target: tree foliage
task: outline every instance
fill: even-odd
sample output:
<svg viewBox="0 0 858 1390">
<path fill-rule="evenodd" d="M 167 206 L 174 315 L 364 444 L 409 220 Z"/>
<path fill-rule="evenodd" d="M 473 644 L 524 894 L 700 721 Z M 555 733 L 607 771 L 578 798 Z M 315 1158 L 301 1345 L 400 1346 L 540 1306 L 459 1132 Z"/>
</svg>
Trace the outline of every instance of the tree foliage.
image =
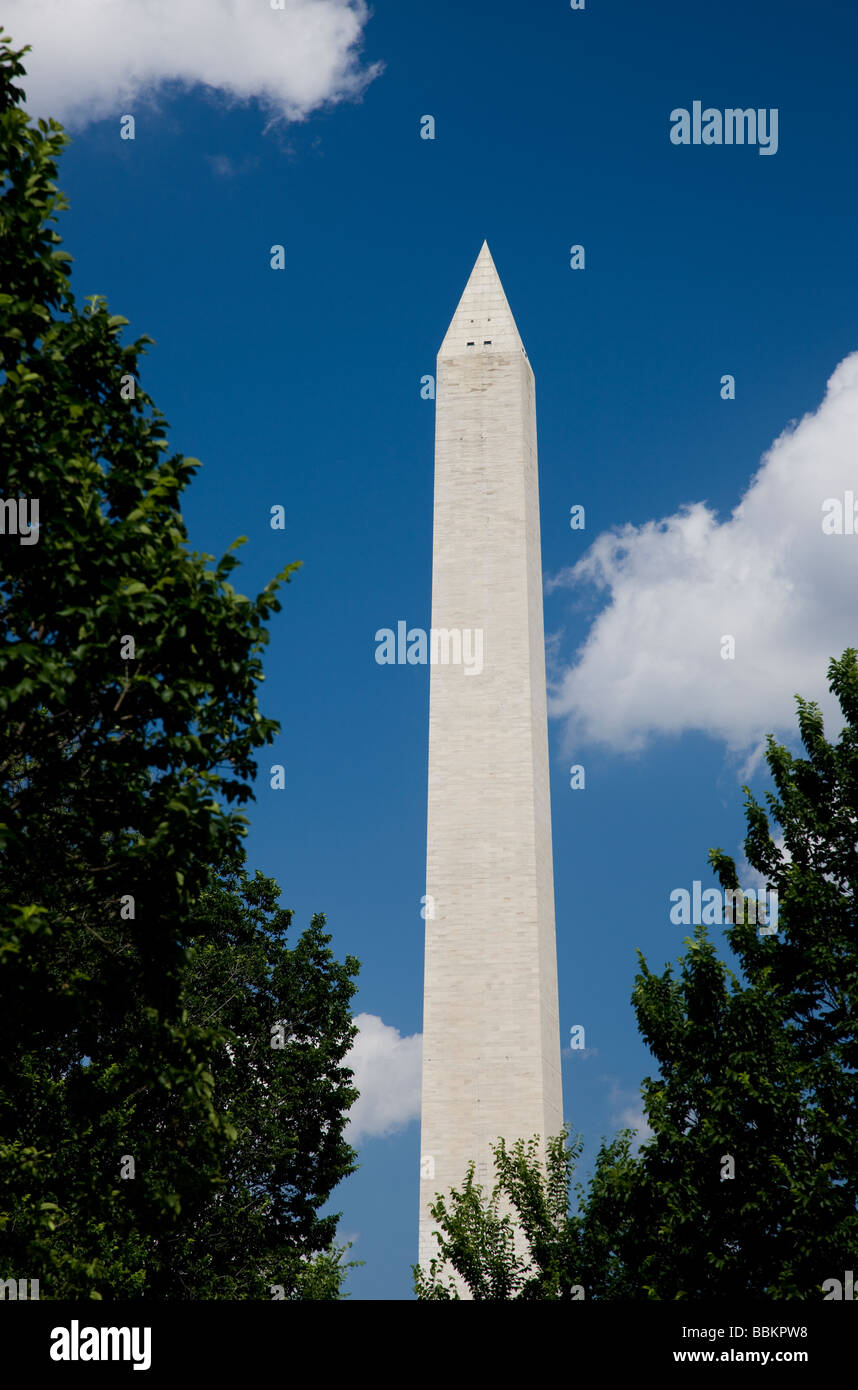
<svg viewBox="0 0 858 1390">
<path fill-rule="evenodd" d="M 334 965 L 318 917 L 291 954 L 281 943 L 289 915 L 275 912 L 275 886 L 238 877 L 257 753 L 280 729 L 257 705 L 268 618 L 281 607 L 276 593 L 297 566 L 289 564 L 252 600 L 229 583 L 238 540 L 221 560 L 190 550 L 180 504 L 198 461 L 168 451 L 166 422 L 139 383 L 147 336 L 122 344 L 123 317 L 110 314 L 101 295 L 77 305 L 56 223 L 66 201 L 54 182 L 66 135 L 53 120 L 32 124 L 21 106 L 22 57 L 0 33 L 0 485 L 7 523 L 0 542 L 0 1255 L 15 1277 L 40 1277 L 43 1297 L 223 1294 L 258 1297 L 263 1275 L 289 1264 L 279 1284 L 329 1291 L 337 1284 L 337 1255 L 325 1256 L 310 1276 L 309 1257 L 331 1245 L 334 1222 L 315 1213 L 352 1159 L 341 1139 L 342 1112 L 353 1094 L 339 1065 L 347 1044 L 348 966 Z M 262 1052 L 260 1033 L 275 1002 L 299 1033 L 281 1060 Z M 38 530 L 18 535 L 12 518 L 19 498 L 38 503 Z M 120 1179 L 122 1155 L 135 1158 L 135 1180 Z M 226 1254 L 240 1232 L 248 1244 L 239 1258 Z M 220 865 L 228 865 L 229 884 L 217 886 Z"/>
<path fill-rule="evenodd" d="M 579 1223 L 568 1214 L 569 1185 L 581 1147 L 580 1139 L 567 1148 L 567 1132 L 547 1140 L 544 1172 L 537 1137 L 526 1144 L 520 1139 L 509 1152 L 502 1138 L 494 1148 L 497 1181 L 489 1198 L 474 1180 L 475 1166 L 472 1162 L 461 1190 L 452 1189 L 449 1201 L 439 1195 L 430 1211 L 438 1226 L 438 1253 L 426 1271 L 414 1266 L 415 1289 L 420 1300 L 457 1300 L 461 1296 L 449 1270 L 455 1270 L 475 1301 L 511 1300 L 570 1299 L 579 1297 L 571 1275 L 578 1262 Z"/>
<path fill-rule="evenodd" d="M 340 1265 L 335 1244 L 338 1214 L 318 1215 L 337 1183 L 355 1169 L 355 1151 L 342 1139 L 348 1110 L 358 1094 L 343 1063 L 357 1030 L 350 1013 L 358 961 L 349 955 L 342 965 L 333 960 L 323 915 L 316 915 L 291 951 L 285 943 L 293 912 L 277 908 L 278 886 L 258 872 L 253 880 L 235 868 L 224 872 L 202 897 L 198 911 L 201 932 L 188 954 L 182 997 L 190 1022 L 203 1029 L 218 1029 L 218 1041 L 210 1059 L 216 1109 L 228 1115 L 235 1135 L 218 1178 L 190 1222 L 183 1221 L 158 1244 L 159 1286 L 164 1296 L 222 1298 L 270 1297 L 271 1286 L 284 1290 L 284 1297 L 337 1298 L 346 1266 Z"/>
</svg>

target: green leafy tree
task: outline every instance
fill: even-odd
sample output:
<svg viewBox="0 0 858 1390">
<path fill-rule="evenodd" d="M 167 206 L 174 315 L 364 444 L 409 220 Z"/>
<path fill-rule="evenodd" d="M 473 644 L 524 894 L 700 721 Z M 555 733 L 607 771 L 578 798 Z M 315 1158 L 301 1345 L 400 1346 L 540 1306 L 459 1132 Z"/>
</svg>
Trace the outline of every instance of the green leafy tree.
<svg viewBox="0 0 858 1390">
<path fill-rule="evenodd" d="M 152 1283 L 162 1297 L 239 1299 L 269 1297 L 272 1285 L 286 1297 L 337 1298 L 345 1269 L 336 1256 L 335 1239 L 338 1214 L 318 1215 L 337 1184 L 355 1168 L 355 1151 L 342 1139 L 348 1110 L 357 1096 L 344 1060 L 357 1032 L 350 1006 L 359 962 L 349 955 L 342 965 L 333 960 L 322 916 L 317 914 L 291 951 L 285 943 L 293 912 L 277 908 L 278 886 L 257 872 L 253 881 L 237 866 L 224 870 L 201 898 L 197 916 L 206 929 L 189 951 L 183 983 L 183 1003 L 192 1024 L 219 1032 L 210 1060 L 216 1109 L 228 1115 L 235 1133 L 216 1187 L 189 1223 L 181 1221 L 161 1239 L 153 1262 Z"/>
<path fill-rule="evenodd" d="M 0 30 L 0 478 L 6 526 L 0 542 L 0 1249 L 5 1270 L 41 1280 L 42 1297 L 151 1295 L 158 1269 L 188 1290 L 204 1287 L 202 1252 L 184 1285 L 167 1237 L 197 1221 L 210 1232 L 211 1285 L 227 1279 L 215 1248 L 236 1227 L 241 1184 L 266 1193 L 253 1229 L 262 1267 L 286 1255 L 272 1233 L 272 1223 L 298 1247 L 300 1268 L 276 1282 L 330 1290 L 338 1277 L 329 1249 L 332 1226 L 314 1217 L 315 1205 L 348 1166 L 337 1105 L 348 1097 L 347 1079 L 331 1070 L 342 1044 L 343 978 L 326 956 L 317 921 L 273 988 L 310 1026 L 305 1055 L 297 1045 L 288 1054 L 296 1076 L 274 1086 L 282 1115 L 289 1108 L 288 1155 L 275 1146 L 270 1121 L 254 1175 L 248 1136 L 254 1107 L 225 1081 L 219 1030 L 234 1001 L 219 999 L 214 1019 L 194 1007 L 189 966 L 217 977 L 231 963 L 252 972 L 259 945 L 230 943 L 211 898 L 212 917 L 198 911 L 215 866 L 239 859 L 258 751 L 280 728 L 257 707 L 267 618 L 281 607 L 276 593 L 296 567 L 289 564 L 253 601 L 232 589 L 233 547 L 218 563 L 189 549 L 179 502 L 198 464 L 168 451 L 165 421 L 139 383 L 147 337 L 122 345 L 123 320 L 94 295 L 81 310 L 71 290 L 69 260 L 54 224 L 66 201 L 53 182 L 66 135 L 54 120 L 31 123 L 21 107 L 24 50 L 12 50 Z M 140 1178 L 122 1180 L 123 1156 L 133 1156 Z M 326 1053 L 318 1029 L 334 1024 Z M 247 980 L 240 991 L 251 1018 Z M 307 1002 L 316 988 L 318 1018 Z M 249 1062 L 234 1063 L 247 1080 Z"/>
<path fill-rule="evenodd" d="M 569 1185 L 581 1147 L 580 1139 L 567 1148 L 565 1132 L 547 1142 L 544 1168 L 537 1137 L 526 1144 L 520 1139 L 509 1152 L 503 1139 L 493 1146 L 497 1179 L 489 1198 L 474 1179 L 475 1165 L 471 1163 L 462 1190 L 451 1189 L 449 1202 L 440 1195 L 430 1209 L 437 1226 L 438 1253 L 426 1270 L 413 1266 L 414 1287 L 419 1299 L 439 1301 L 461 1298 L 451 1270 L 465 1283 L 472 1298 L 478 1301 L 555 1299 L 568 1300 L 581 1296 L 573 1275 L 579 1260 L 580 1223 L 569 1215 Z"/>
<path fill-rule="evenodd" d="M 697 928 L 675 979 L 669 966 L 662 976 L 651 975 L 643 961 L 633 996 L 640 1030 L 659 1064 L 660 1076 L 643 1083 L 644 1107 L 654 1135 L 642 1151 L 614 1233 L 614 1258 L 625 1276 L 625 1297 L 666 1299 L 714 1297 L 767 1298 L 808 1296 L 824 1276 L 817 1275 L 818 1233 L 809 1226 L 806 1204 L 815 1187 L 812 1149 L 805 1131 L 802 1086 L 777 1002 L 763 985 L 743 984 L 720 962 L 703 926 Z M 593 1191 L 594 1208 L 603 1220 L 614 1201 L 612 1173 L 604 1169 Z M 802 1240 L 814 1257 L 804 1266 L 799 1255 Z M 600 1250 L 596 1247 L 592 1270 L 598 1287 Z M 776 940 L 768 938 L 768 952 L 779 949 Z"/>
<path fill-rule="evenodd" d="M 704 926 L 697 925 L 675 976 L 670 966 L 660 975 L 651 973 L 641 955 L 633 998 L 639 1029 L 659 1065 L 659 1075 L 643 1083 L 644 1109 L 653 1134 L 636 1154 L 629 1131 L 600 1149 L 587 1191 L 578 1187 L 578 1207 L 561 1212 L 562 1150 L 554 1140 L 545 1173 L 535 1154 L 517 1150 L 515 1169 L 502 1148 L 497 1152 L 498 1185 L 490 1203 L 470 1184 L 434 1209 L 442 1234 L 439 1262 L 428 1272 L 414 1271 L 419 1298 L 450 1298 L 441 1260 L 457 1270 L 475 1298 L 556 1298 L 574 1282 L 594 1299 L 820 1299 L 824 1282 L 853 1267 L 858 1237 L 858 1046 L 856 1008 L 858 985 L 858 664 L 852 648 L 829 664 L 830 687 L 840 704 L 846 726 L 836 746 L 826 741 L 819 707 L 797 696 L 803 758 L 768 739 L 767 761 L 776 791 L 767 795 L 768 816 L 746 787 L 747 860 L 779 894 L 778 933 L 764 935 L 742 906 L 725 933 L 739 966 L 738 975 L 720 960 Z M 514 1207 L 531 1256 L 524 1262 L 515 1254 L 511 1227 L 497 1221 L 498 1195 Z M 719 849 L 708 856 L 725 890 L 740 890 L 735 863 Z M 566 1151 L 567 1174 L 577 1152 Z M 536 1212 L 553 1214 L 539 1225 Z"/>
</svg>

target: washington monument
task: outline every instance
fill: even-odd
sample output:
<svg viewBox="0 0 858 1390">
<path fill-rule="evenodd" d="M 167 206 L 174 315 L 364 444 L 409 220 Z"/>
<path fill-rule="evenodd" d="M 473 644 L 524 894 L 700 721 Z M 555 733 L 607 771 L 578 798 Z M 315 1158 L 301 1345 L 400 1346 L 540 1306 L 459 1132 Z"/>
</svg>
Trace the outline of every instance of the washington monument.
<svg viewBox="0 0 858 1390">
<path fill-rule="evenodd" d="M 437 357 L 432 614 L 432 631 L 482 633 L 483 664 L 479 673 L 448 661 L 431 663 L 430 696 L 419 1257 L 424 1271 L 438 1251 L 428 1207 L 436 1195 L 463 1184 L 470 1160 L 476 1163 L 476 1179 L 490 1192 L 494 1178 L 491 1144 L 560 1133 L 562 1114 L 534 377 L 488 247 L 484 242 Z"/>
</svg>

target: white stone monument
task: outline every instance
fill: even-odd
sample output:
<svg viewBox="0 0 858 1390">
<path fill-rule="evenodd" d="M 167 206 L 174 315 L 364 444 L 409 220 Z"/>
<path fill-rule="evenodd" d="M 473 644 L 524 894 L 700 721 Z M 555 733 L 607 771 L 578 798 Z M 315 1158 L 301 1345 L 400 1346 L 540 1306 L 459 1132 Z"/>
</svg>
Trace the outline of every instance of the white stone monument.
<svg viewBox="0 0 858 1390">
<path fill-rule="evenodd" d="M 534 377 L 488 247 L 484 243 L 438 354 L 437 367 L 424 997 L 419 1262 L 425 1271 L 437 1251 L 429 1203 L 463 1183 L 471 1159 L 485 1191 L 494 1184 L 492 1143 L 560 1133 L 562 1114 Z"/>
</svg>

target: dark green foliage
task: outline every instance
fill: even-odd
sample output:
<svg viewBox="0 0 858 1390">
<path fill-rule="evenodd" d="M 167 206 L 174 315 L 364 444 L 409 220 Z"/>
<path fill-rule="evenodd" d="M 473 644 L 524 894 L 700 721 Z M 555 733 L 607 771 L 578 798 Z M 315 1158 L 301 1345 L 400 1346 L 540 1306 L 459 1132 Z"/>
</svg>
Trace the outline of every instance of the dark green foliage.
<svg viewBox="0 0 858 1390">
<path fill-rule="evenodd" d="M 276 592 L 297 566 L 289 565 L 253 601 L 235 592 L 227 578 L 238 561 L 191 552 L 179 504 L 197 461 L 168 453 L 165 421 L 138 382 L 145 337 L 123 347 L 120 318 L 97 295 L 78 308 L 54 223 L 66 203 L 53 182 L 66 135 L 53 120 L 32 125 L 20 107 L 23 52 L 12 51 L 0 33 L 0 495 L 39 500 L 39 539 L 0 534 L 0 1276 L 40 1278 L 42 1296 L 267 1296 L 261 1279 L 336 1297 L 338 1256 L 326 1255 L 309 1274 L 307 1258 L 330 1247 L 335 1221 L 315 1216 L 353 1157 L 341 1141 L 342 1113 L 353 1095 L 339 1066 L 349 1041 L 349 967 L 334 965 L 318 917 L 291 954 L 281 940 L 289 915 L 275 912 L 277 889 L 266 880 L 249 887 L 238 873 L 257 750 L 271 743 L 280 726 L 257 708 L 267 618 L 281 607 Z M 275 1002 L 306 1039 L 274 1062 L 255 1040 Z M 250 1244 L 236 1259 L 225 1253 L 241 1229 Z M 121 1155 L 135 1158 L 136 1179 L 120 1180 Z M 228 1036 L 239 1050 L 234 1067 L 223 1062 Z M 216 879 L 221 864 L 230 865 L 228 885 Z"/>
<path fill-rule="evenodd" d="M 218 1028 L 220 1036 L 211 1060 L 216 1108 L 227 1113 L 236 1135 L 221 1173 L 221 1184 L 195 1213 L 193 1228 L 184 1222 L 158 1248 L 165 1296 L 228 1298 L 269 1297 L 269 1285 L 283 1285 L 287 1297 L 300 1295 L 307 1278 L 307 1262 L 333 1246 L 338 1215 L 317 1215 L 338 1182 L 355 1169 L 354 1152 L 342 1139 L 347 1112 L 357 1095 L 343 1061 L 357 1032 L 349 1007 L 359 963 L 351 956 L 340 966 L 330 952 L 323 917 L 317 914 L 291 951 L 284 944 L 293 913 L 277 908 L 278 885 L 257 873 L 254 880 L 232 871 L 202 897 L 199 917 L 210 933 L 189 951 L 183 999 L 190 1021 L 202 1028 Z M 313 1266 L 311 1279 L 321 1284 L 329 1265 L 324 1259 Z M 330 1293 L 315 1292 L 312 1297 L 339 1297 L 339 1279 Z"/>
</svg>

